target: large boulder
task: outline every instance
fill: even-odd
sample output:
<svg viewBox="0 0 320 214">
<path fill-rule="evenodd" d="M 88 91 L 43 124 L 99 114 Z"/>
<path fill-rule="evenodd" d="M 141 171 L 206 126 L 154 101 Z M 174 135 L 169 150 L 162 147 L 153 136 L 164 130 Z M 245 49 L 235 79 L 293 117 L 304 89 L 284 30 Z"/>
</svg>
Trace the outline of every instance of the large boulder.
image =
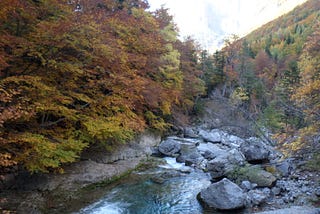
<svg viewBox="0 0 320 214">
<path fill-rule="evenodd" d="M 192 165 L 196 166 L 200 166 L 200 165 L 204 159 L 200 153 L 195 150 L 196 151 L 190 151 L 189 153 L 185 153 L 181 154 L 177 157 L 177 162 L 184 163 L 185 163 L 186 166 L 192 166 Z"/>
<path fill-rule="evenodd" d="M 195 144 L 185 142 L 180 144 L 181 145 L 180 154 L 177 158 L 177 162 L 184 163 L 188 166 L 194 165 L 196 166 L 200 166 L 201 162 L 205 159 L 204 158 L 200 153 L 197 148 Z"/>
<path fill-rule="evenodd" d="M 200 144 L 197 148 L 199 151 L 206 159 L 210 160 L 216 158 L 218 156 L 225 154 L 226 152 L 229 148 L 225 146 L 219 144 L 207 143 L 200 143 Z"/>
<path fill-rule="evenodd" d="M 242 208 L 245 206 L 245 202 L 246 196 L 241 188 L 237 185 L 229 180 L 225 178 L 224 179 L 216 183 L 211 184 L 209 187 L 201 191 L 199 195 L 199 199 L 207 206 L 211 208 L 222 210 L 230 210 Z"/>
<path fill-rule="evenodd" d="M 221 135 L 221 131 L 216 129 L 214 129 L 209 132 L 204 130 L 200 130 L 199 132 L 199 136 L 202 137 L 203 140 L 207 142 L 218 143 L 220 143 L 222 139 Z"/>
<path fill-rule="evenodd" d="M 232 149 L 232 150 L 221 152 L 214 159 L 210 160 L 207 164 L 207 169 L 210 173 L 212 178 L 219 178 L 224 176 L 235 169 L 236 167 L 244 165 L 245 160 L 243 154 L 237 150 L 236 149 Z"/>
<path fill-rule="evenodd" d="M 248 173 L 248 180 L 252 182 L 252 183 L 256 183 L 258 186 L 259 187 L 272 187 L 277 179 L 276 178 L 275 176 L 274 176 L 270 173 L 264 170 L 254 170 Z"/>
<path fill-rule="evenodd" d="M 169 156 L 173 157 L 177 156 L 180 151 L 181 147 L 180 142 L 177 140 L 173 138 L 168 138 L 160 143 L 158 148 L 161 153 L 167 156 Z"/>
<path fill-rule="evenodd" d="M 260 140 L 256 138 L 250 138 L 241 144 L 240 148 L 241 152 L 245 155 L 247 161 L 250 162 L 260 162 L 268 160 L 270 152 L 270 151 L 266 145 Z"/>
<path fill-rule="evenodd" d="M 223 144 L 232 148 L 240 148 L 240 147 L 245 141 L 245 140 L 237 136 L 233 135 L 225 134 L 224 136 L 223 134 L 222 140 L 222 144 Z"/>
<path fill-rule="evenodd" d="M 241 183 L 243 181 L 247 180 L 253 183 L 257 184 L 257 187 L 272 187 L 275 183 L 277 178 L 270 173 L 262 169 L 261 167 L 257 166 L 246 166 L 242 167 L 237 167 L 232 171 L 227 174 L 227 177 L 233 180 L 237 183 Z"/>
</svg>

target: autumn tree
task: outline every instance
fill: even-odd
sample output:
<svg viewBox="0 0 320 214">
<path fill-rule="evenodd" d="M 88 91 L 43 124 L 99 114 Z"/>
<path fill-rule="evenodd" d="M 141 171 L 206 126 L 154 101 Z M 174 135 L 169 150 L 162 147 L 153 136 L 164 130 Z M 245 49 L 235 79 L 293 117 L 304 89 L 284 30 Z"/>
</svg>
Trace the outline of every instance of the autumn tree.
<svg viewBox="0 0 320 214">
<path fill-rule="evenodd" d="M 177 121 L 183 119 L 183 115 L 188 115 L 193 112 L 195 103 L 199 100 L 201 96 L 205 94 L 205 82 L 200 78 L 203 74 L 199 60 L 198 53 L 200 52 L 200 48 L 192 38 L 187 38 L 184 42 L 178 41 L 176 42 L 176 46 L 180 53 L 180 69 L 183 75 L 183 79 L 182 90 L 178 105 L 174 109 L 174 115 Z M 181 121 L 185 123 L 188 121 Z"/>
<path fill-rule="evenodd" d="M 193 100 L 204 92 L 202 83 L 198 78 L 200 72 L 196 68 L 195 49 L 192 42 L 180 43 L 177 39 L 177 29 L 166 9 L 161 9 L 153 13 L 147 11 L 148 5 L 146 1 L 136 0 L 121 1 L 115 0 L 92 0 L 82 1 L 79 9 L 74 1 L 67 2 L 58 0 L 42 1 L 2 0 L 0 4 L 0 131 L 0 160 L 1 172 L 13 165 L 23 166 L 32 172 L 62 171 L 64 163 L 76 162 L 84 148 L 114 149 L 118 144 L 127 142 L 137 134 L 148 128 L 164 132 L 175 122 L 173 114 L 180 108 L 184 114 L 192 110 Z"/>
<path fill-rule="evenodd" d="M 307 147 L 311 147 L 314 151 L 319 151 L 319 145 L 318 138 L 319 140 L 320 116 L 320 59 L 319 53 L 320 47 L 320 39 L 319 22 L 314 26 L 314 31 L 309 37 L 305 46 L 302 54 L 300 58 L 299 67 L 301 70 L 300 76 L 301 78 L 301 82 L 300 86 L 294 89 L 294 93 L 292 93 L 292 98 L 297 104 L 300 110 L 304 113 L 307 124 L 305 128 L 300 129 L 300 136 L 297 140 L 293 145 L 293 149 L 295 150 Z"/>
</svg>

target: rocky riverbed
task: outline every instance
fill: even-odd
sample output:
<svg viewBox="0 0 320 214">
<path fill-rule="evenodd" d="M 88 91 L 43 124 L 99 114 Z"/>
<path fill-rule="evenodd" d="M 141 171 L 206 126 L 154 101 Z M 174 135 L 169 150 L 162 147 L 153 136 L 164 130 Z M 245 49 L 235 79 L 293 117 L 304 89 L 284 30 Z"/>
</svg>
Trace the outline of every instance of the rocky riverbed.
<svg viewBox="0 0 320 214">
<path fill-rule="evenodd" d="M 201 169 L 210 173 L 212 184 L 207 188 L 202 190 L 198 196 L 199 200 L 206 206 L 220 210 L 230 210 L 242 208 L 250 208 L 252 212 L 285 208 L 293 206 L 305 206 L 309 207 L 316 206 L 319 201 L 320 186 L 319 184 L 320 178 L 318 174 L 298 169 L 296 165 L 300 161 L 293 158 L 286 159 L 279 151 L 275 150 L 273 146 L 256 137 L 242 138 L 217 129 L 186 128 L 183 137 L 172 136 L 161 142 L 159 146 L 159 153 L 166 156 L 176 157 L 177 161 L 196 168 Z M 316 209 L 311 209 L 313 214 L 320 212 Z"/>
<path fill-rule="evenodd" d="M 136 198 L 136 185 L 143 196 L 148 196 L 150 192 L 142 192 L 152 186 L 155 195 L 161 192 L 163 201 L 156 200 L 156 206 L 165 205 L 166 213 L 170 213 L 174 209 L 176 204 L 170 204 L 177 200 L 186 204 L 189 198 L 192 202 L 190 206 L 182 206 L 181 211 L 175 213 L 188 213 L 188 209 L 195 213 L 220 213 L 218 212 L 206 212 L 205 209 L 232 210 L 231 213 L 254 213 L 261 212 L 268 214 L 296 213 L 313 214 L 319 213 L 320 199 L 320 175 L 315 172 L 307 171 L 299 166 L 303 163 L 297 158 L 287 158 L 280 152 L 274 148 L 275 142 L 268 141 L 265 136 L 257 138 L 247 120 L 230 109 L 228 103 L 215 98 L 203 104 L 205 112 L 203 117 L 196 118 L 197 125 L 178 129 L 174 136 L 168 136 L 161 141 L 160 136 L 149 133 L 143 134 L 134 141 L 122 146 L 111 152 L 103 151 L 99 148 L 88 151 L 82 155 L 81 161 L 65 167 L 65 173 L 61 175 L 52 174 L 44 175 L 31 175 L 27 173 L 9 174 L 2 180 L 0 196 L 0 212 L 15 213 L 68 213 L 81 208 L 104 196 L 109 189 L 119 183 L 125 183 L 125 190 L 117 193 L 115 198 L 124 201 L 120 197 L 130 189 L 134 201 Z M 147 163 L 150 155 L 161 157 L 169 157 L 186 166 L 172 171 L 162 171 L 153 175 L 141 184 L 135 184 L 136 176 L 130 177 L 123 177 L 142 163 Z M 113 182 L 108 190 L 100 187 L 119 178 L 123 178 L 118 182 Z M 170 189 L 173 201 L 169 201 L 166 196 Z M 196 204 L 197 198 L 201 203 L 204 211 Z M 130 213 L 123 210 L 118 212 L 116 208 L 114 213 Z M 197 187 L 190 192 L 190 185 Z M 182 197 L 176 198 L 176 192 Z M 190 207 L 197 208 L 193 211 Z"/>
</svg>

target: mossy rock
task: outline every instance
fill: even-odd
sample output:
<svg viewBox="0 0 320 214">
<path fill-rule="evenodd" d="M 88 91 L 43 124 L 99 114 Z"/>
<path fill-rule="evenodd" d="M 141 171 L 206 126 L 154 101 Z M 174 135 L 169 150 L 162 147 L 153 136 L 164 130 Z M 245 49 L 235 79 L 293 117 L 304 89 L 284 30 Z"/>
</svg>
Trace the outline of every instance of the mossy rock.
<svg viewBox="0 0 320 214">
<path fill-rule="evenodd" d="M 309 160 L 304 167 L 305 169 L 309 170 L 316 171 L 320 172 L 320 152 L 317 152 L 313 154 L 312 159 Z"/>
<path fill-rule="evenodd" d="M 258 187 L 272 187 L 276 180 L 276 177 L 271 174 L 271 173 L 264 170 L 259 166 L 245 165 L 247 166 L 242 167 L 238 167 L 236 168 L 231 172 L 227 174 L 227 177 L 232 180 L 238 184 L 240 184 L 242 181 L 247 180 L 258 185 Z"/>
</svg>

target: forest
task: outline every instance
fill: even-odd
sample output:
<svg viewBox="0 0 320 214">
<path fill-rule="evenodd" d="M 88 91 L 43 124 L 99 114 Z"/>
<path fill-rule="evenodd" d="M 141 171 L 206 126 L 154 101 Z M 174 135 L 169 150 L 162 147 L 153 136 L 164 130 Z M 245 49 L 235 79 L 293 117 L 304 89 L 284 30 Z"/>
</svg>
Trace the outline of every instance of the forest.
<svg viewBox="0 0 320 214">
<path fill-rule="evenodd" d="M 178 29 L 167 9 L 162 8 L 154 12 L 148 11 L 148 2 L 141 0 L 87 0 L 78 5 L 75 1 L 55 0 L 0 0 L 0 172 L 3 173 L 18 166 L 25 168 L 32 173 L 43 172 L 63 172 L 63 165 L 77 161 L 84 150 L 96 145 L 110 150 L 120 144 L 127 142 L 138 134 L 148 130 L 164 133 L 176 125 L 188 124 L 188 116 L 195 113 L 198 100 L 217 90 L 249 119 L 255 121 L 258 127 L 266 129 L 273 133 L 273 138 L 287 153 L 310 151 L 320 161 L 320 24 L 320 1 L 311 0 L 287 14 L 242 38 L 235 36 L 226 39 L 224 48 L 212 54 L 204 50 L 190 37 L 182 41 L 178 39 Z"/>
<path fill-rule="evenodd" d="M 204 82 L 200 79 L 201 73 L 198 66 L 197 47 L 191 39 L 182 42 L 177 39 L 178 35 L 177 29 L 166 9 L 161 9 L 152 13 L 147 11 L 148 5 L 145 1 L 135 0 L 122 1 L 114 0 L 89 0 L 78 6 L 75 1 L 55 0 L 1 0 L 0 5 L 0 132 L 0 164 L 2 173 L 16 166 L 22 166 L 32 172 L 63 171 L 63 164 L 76 161 L 83 150 L 97 144 L 103 148 L 110 149 L 133 138 L 137 134 L 147 129 L 163 132 L 170 128 L 174 121 L 184 122 L 188 113 L 192 112 L 194 100 L 205 92 Z"/>
<path fill-rule="evenodd" d="M 319 170 L 320 156 L 320 65 L 320 2 L 316 0 L 310 0 L 296 8 L 291 12 L 282 16 L 277 19 L 266 24 L 243 38 L 234 35 L 225 40 L 226 46 L 221 50 L 212 55 L 204 54 L 202 60 L 207 65 L 203 71 L 207 75 L 206 82 L 208 90 L 220 90 L 223 96 L 228 97 L 231 104 L 241 112 L 250 120 L 254 121 L 258 129 L 272 133 L 269 140 L 273 142 L 288 155 L 313 156 L 313 167 Z M 215 72 L 210 72 L 211 68 L 215 68 Z"/>
</svg>

